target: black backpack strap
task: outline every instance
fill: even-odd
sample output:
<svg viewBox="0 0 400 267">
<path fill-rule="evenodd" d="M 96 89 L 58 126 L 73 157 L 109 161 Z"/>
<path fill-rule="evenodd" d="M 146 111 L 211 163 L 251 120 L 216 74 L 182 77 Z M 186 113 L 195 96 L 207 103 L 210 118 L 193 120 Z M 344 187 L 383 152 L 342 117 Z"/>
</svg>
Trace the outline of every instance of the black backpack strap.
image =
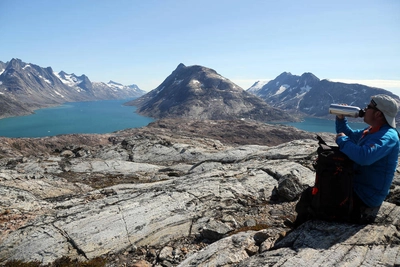
<svg viewBox="0 0 400 267">
<path fill-rule="evenodd" d="M 332 147 L 328 145 L 327 144 L 319 135 L 316 135 L 316 139 L 320 142 L 318 142 L 319 146 L 323 151 L 328 150 L 332 150 Z"/>
<path fill-rule="evenodd" d="M 318 135 L 316 135 L 316 139 L 320 142 L 317 143 L 320 144 L 327 145 L 326 142 L 322 139 L 323 138 Z"/>
</svg>

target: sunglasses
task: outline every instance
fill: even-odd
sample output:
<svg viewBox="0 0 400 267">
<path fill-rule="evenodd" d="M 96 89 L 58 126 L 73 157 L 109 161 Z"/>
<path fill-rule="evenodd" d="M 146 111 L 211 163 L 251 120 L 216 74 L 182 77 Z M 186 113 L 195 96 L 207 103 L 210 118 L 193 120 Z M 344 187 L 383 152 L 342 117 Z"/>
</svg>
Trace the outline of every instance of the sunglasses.
<svg viewBox="0 0 400 267">
<path fill-rule="evenodd" d="M 367 109 L 380 110 L 376 108 L 376 107 L 369 104 L 370 105 L 367 105 L 366 109 Z"/>
</svg>

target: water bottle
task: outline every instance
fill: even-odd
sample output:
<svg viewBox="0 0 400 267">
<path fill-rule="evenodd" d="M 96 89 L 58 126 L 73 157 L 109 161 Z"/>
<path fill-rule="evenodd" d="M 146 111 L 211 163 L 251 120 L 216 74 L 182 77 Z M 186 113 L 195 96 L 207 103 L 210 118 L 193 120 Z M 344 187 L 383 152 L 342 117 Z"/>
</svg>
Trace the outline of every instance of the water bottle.
<svg viewBox="0 0 400 267">
<path fill-rule="evenodd" d="M 363 117 L 365 114 L 365 110 L 358 108 L 360 107 L 352 106 L 348 106 L 336 104 L 331 104 L 329 108 L 329 112 L 330 114 L 341 115 L 357 118 L 358 117 Z"/>
</svg>

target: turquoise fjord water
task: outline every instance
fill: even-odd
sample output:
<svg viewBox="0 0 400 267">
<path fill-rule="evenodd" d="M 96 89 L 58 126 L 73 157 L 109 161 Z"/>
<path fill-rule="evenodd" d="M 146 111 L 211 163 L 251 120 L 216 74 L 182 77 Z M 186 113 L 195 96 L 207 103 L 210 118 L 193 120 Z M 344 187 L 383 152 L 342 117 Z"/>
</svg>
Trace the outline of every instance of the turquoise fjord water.
<svg viewBox="0 0 400 267">
<path fill-rule="evenodd" d="M 330 119 L 311 118 L 309 117 L 304 119 L 304 121 L 300 122 L 296 122 L 284 123 L 282 124 L 295 127 L 301 130 L 303 130 L 311 132 L 323 132 L 336 133 L 335 128 L 335 115 L 332 115 L 332 118 Z M 358 119 L 351 121 L 349 121 L 349 125 L 352 129 L 356 130 L 357 129 L 364 129 L 369 126 L 365 123 L 364 123 L 362 118 L 358 118 Z M 400 128 L 397 127 L 397 131 L 399 131 L 400 133 Z"/>
<path fill-rule="evenodd" d="M 31 115 L 0 119 L 0 136 L 7 137 L 36 137 L 53 136 L 61 134 L 84 133 L 108 133 L 129 128 L 135 128 L 144 126 L 155 120 L 139 115 L 135 112 L 136 108 L 132 106 L 123 106 L 124 103 L 133 99 L 126 99 L 122 100 L 114 100 L 87 102 L 79 102 L 69 103 L 55 107 L 37 110 Z"/>
<path fill-rule="evenodd" d="M 310 117 L 303 119 L 305 120 L 301 122 L 297 122 L 283 123 L 286 125 L 292 126 L 298 128 L 298 129 L 307 131 L 312 132 L 323 132 L 336 133 L 335 128 L 335 115 L 332 115 L 330 119 L 310 118 Z M 367 127 L 368 125 L 364 123 L 362 118 L 360 118 L 355 121 L 350 121 L 349 124 L 352 129 L 363 129 Z"/>
<path fill-rule="evenodd" d="M 36 137 L 53 136 L 62 134 L 83 133 L 108 133 L 129 128 L 136 128 L 144 126 L 155 120 L 139 115 L 135 112 L 136 108 L 131 106 L 124 106 L 122 104 L 132 99 L 124 99 L 122 100 L 113 100 L 89 102 L 79 102 L 69 103 L 56 107 L 37 110 L 33 115 L 0 119 L 0 136 L 9 137 Z M 335 133 L 334 115 L 331 120 L 314 118 L 305 118 L 303 122 L 289 123 L 280 123 L 283 124 L 293 126 L 302 130 L 313 132 L 328 132 Z M 368 126 L 359 119 L 359 123 L 355 122 L 350 123 L 351 127 L 356 130 Z"/>
</svg>

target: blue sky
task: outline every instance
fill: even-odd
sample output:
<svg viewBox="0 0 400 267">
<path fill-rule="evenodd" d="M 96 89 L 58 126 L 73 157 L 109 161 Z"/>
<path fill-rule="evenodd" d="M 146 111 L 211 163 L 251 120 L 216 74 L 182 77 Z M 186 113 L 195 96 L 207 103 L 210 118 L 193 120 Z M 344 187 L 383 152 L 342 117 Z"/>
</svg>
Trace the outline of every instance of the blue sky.
<svg viewBox="0 0 400 267">
<path fill-rule="evenodd" d="M 147 91 L 154 89 L 181 63 L 188 65 L 200 65 L 214 69 L 220 74 L 246 89 L 258 80 L 271 80 L 286 70 L 297 76 L 310 71 L 319 78 L 351 83 L 355 82 L 387 89 L 400 95 L 400 0 L 338 0 L 332 1 L 310 0 L 297 1 L 279 0 L 138 0 L 0 0 L 0 61 L 6 62 L 14 58 L 43 67 L 51 66 L 55 72 L 63 71 L 78 75 L 85 74 L 93 81 L 107 82 L 111 80 L 127 85 L 134 84 Z"/>
</svg>

